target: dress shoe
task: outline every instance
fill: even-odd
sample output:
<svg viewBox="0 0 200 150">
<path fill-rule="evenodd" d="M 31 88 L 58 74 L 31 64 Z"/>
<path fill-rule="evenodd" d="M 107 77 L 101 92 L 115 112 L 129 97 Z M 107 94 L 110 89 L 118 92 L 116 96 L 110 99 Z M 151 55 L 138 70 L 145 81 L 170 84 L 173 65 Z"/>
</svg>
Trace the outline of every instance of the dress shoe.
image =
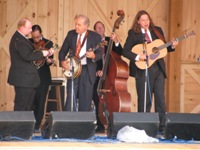
<svg viewBox="0 0 200 150">
<path fill-rule="evenodd" d="M 99 126 L 97 126 L 96 130 L 95 128 L 95 133 L 105 133 L 105 127 Z"/>
</svg>

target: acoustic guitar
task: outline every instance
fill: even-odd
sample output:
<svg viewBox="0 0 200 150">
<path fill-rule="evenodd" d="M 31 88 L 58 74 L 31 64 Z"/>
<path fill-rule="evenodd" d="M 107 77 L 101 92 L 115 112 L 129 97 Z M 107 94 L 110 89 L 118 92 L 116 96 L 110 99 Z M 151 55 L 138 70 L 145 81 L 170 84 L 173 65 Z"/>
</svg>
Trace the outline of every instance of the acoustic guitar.
<svg viewBox="0 0 200 150">
<path fill-rule="evenodd" d="M 146 44 L 146 53 L 148 57 L 148 68 L 157 60 L 161 58 L 164 58 L 167 54 L 167 47 L 171 46 L 172 45 L 172 41 L 165 43 L 162 40 L 158 39 L 157 39 L 152 42 L 148 44 Z M 134 46 L 131 51 L 136 54 L 139 55 L 143 54 L 144 52 L 144 44 L 139 44 L 135 46 Z M 193 31 L 190 32 L 174 40 L 178 41 L 178 42 L 183 40 L 184 39 L 191 37 L 195 35 L 195 32 Z M 146 61 L 136 61 L 135 63 L 138 68 L 141 69 L 146 69 Z"/>
</svg>

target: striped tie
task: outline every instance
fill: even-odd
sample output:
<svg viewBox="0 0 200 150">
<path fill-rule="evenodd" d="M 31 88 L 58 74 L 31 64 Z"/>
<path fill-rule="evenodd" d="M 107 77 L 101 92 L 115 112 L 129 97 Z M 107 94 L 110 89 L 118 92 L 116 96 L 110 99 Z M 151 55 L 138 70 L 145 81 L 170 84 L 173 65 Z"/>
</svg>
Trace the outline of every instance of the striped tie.
<svg viewBox="0 0 200 150">
<path fill-rule="evenodd" d="M 78 58 L 80 58 L 79 55 L 81 48 L 81 35 L 80 33 L 79 38 L 77 42 L 75 56 Z"/>
<path fill-rule="evenodd" d="M 151 43 L 151 40 L 147 32 L 147 29 L 145 29 L 145 38 L 147 43 Z"/>
</svg>

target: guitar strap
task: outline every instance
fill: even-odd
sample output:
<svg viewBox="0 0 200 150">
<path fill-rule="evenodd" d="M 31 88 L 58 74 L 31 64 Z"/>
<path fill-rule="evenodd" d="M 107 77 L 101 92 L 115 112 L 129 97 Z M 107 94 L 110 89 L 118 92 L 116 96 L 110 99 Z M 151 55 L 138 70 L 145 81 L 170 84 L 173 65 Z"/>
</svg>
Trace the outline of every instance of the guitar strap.
<svg viewBox="0 0 200 150">
<path fill-rule="evenodd" d="M 157 37 L 163 41 L 165 44 L 166 42 L 166 41 L 164 37 L 163 38 L 163 34 L 162 36 L 161 34 L 153 25 L 152 28 L 154 32 L 157 36 Z"/>
<path fill-rule="evenodd" d="M 85 42 L 87 37 L 88 37 L 89 32 L 88 29 L 83 40 L 82 45 L 81 43 L 81 48 L 82 48 Z"/>
</svg>

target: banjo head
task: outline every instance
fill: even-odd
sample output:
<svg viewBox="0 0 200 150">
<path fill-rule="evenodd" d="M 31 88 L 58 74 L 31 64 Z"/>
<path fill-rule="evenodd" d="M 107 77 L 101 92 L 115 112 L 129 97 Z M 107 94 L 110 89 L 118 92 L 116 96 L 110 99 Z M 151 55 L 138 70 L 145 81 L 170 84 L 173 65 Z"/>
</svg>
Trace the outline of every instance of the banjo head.
<svg viewBox="0 0 200 150">
<path fill-rule="evenodd" d="M 68 70 L 63 69 L 63 73 L 66 78 L 71 79 L 72 77 L 76 78 L 80 75 L 82 68 L 82 67 L 77 58 L 76 57 L 72 57 L 72 58 L 67 58 L 66 61 L 70 62 L 70 59 L 71 59 L 73 63 L 69 63 L 71 64 L 70 65 L 70 69 Z M 72 64 L 73 64 L 74 68 L 74 74 L 72 71 Z"/>
</svg>

